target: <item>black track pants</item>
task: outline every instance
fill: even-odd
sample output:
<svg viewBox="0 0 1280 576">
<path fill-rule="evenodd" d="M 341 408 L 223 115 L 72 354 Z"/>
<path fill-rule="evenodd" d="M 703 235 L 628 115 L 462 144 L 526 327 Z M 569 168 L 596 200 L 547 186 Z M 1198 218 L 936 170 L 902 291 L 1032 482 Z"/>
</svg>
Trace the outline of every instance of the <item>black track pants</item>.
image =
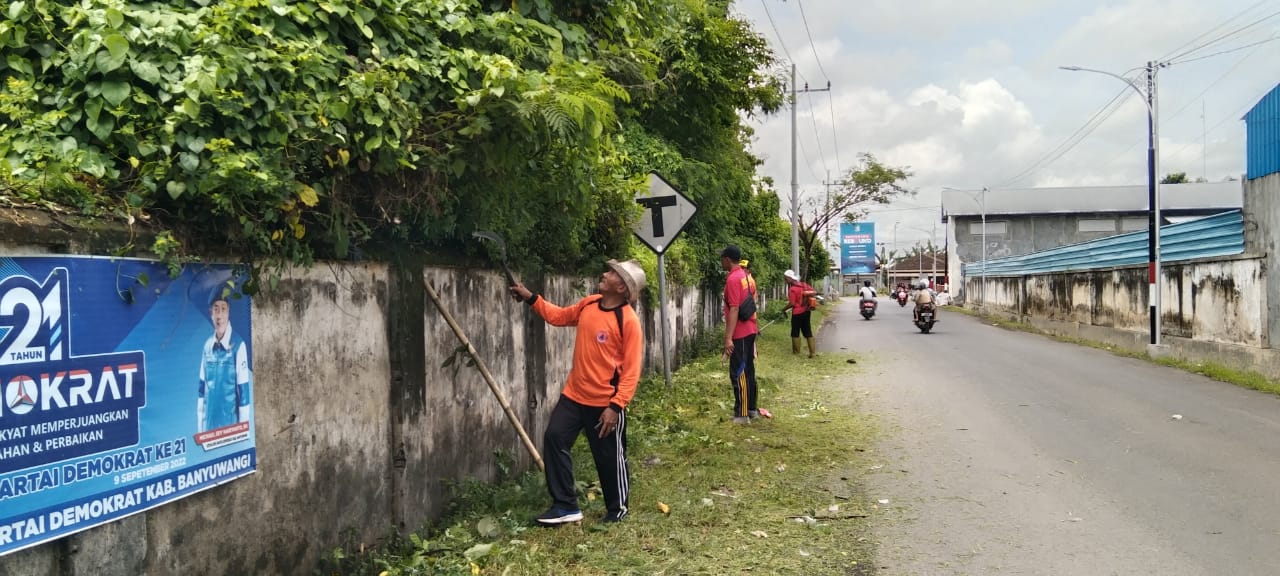
<svg viewBox="0 0 1280 576">
<path fill-rule="evenodd" d="M 548 490 L 556 507 L 569 510 L 578 510 L 579 506 L 574 484 L 571 450 L 579 435 L 585 432 L 594 460 L 608 511 L 626 514 L 629 498 L 629 471 L 625 455 L 626 437 L 626 410 L 619 413 L 617 429 L 603 438 L 599 438 L 598 422 L 603 411 L 611 408 L 585 406 L 561 395 L 553 411 L 543 439 L 543 456 L 545 461 Z"/>
</svg>

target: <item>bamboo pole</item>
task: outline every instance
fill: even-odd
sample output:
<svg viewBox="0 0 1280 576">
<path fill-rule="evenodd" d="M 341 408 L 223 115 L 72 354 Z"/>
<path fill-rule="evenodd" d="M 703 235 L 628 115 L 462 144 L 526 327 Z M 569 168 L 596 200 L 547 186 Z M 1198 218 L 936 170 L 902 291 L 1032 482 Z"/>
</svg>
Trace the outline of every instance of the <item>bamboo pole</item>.
<svg viewBox="0 0 1280 576">
<path fill-rule="evenodd" d="M 508 420 L 515 428 L 527 450 L 541 470 L 545 471 L 545 464 L 539 452 L 532 442 L 526 431 L 490 372 L 472 344 L 450 313 L 443 305 L 439 296 L 430 283 L 424 280 L 423 285 L 426 292 L 452 330 L 466 348 L 468 353 L 503 409 Z"/>
</svg>

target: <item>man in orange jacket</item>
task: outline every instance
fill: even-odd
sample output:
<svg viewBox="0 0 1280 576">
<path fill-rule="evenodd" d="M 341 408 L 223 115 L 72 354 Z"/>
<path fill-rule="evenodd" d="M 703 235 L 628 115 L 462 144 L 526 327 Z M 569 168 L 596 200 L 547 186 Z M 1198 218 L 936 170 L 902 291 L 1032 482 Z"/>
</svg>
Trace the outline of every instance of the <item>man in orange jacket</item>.
<svg viewBox="0 0 1280 576">
<path fill-rule="evenodd" d="M 510 288 L 513 295 L 529 304 L 551 326 L 577 326 L 572 367 L 544 434 L 543 444 L 548 490 L 553 501 L 550 508 L 535 519 L 542 525 L 555 525 L 579 521 L 583 518 L 575 488 L 571 450 L 579 434 L 586 432 L 597 470 L 607 510 L 602 522 L 618 522 L 628 514 L 629 474 L 625 453 L 626 408 L 635 394 L 643 360 L 643 335 L 638 316 L 633 307 L 645 285 L 645 274 L 638 262 L 609 260 L 598 284 L 598 292 L 562 309 L 534 294 L 518 282 Z"/>
</svg>

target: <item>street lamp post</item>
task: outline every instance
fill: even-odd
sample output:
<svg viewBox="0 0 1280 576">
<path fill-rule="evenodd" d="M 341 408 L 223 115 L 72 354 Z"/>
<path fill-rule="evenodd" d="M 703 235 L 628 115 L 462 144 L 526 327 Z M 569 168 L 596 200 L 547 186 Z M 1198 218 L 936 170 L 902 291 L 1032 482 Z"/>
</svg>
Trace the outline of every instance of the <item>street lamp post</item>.
<svg viewBox="0 0 1280 576">
<path fill-rule="evenodd" d="M 1157 155 L 1158 131 L 1156 108 L 1156 73 L 1161 64 L 1152 60 L 1145 66 L 1147 85 L 1146 93 L 1132 80 L 1107 71 L 1073 66 L 1059 67 L 1065 70 L 1097 73 L 1115 78 L 1125 83 L 1141 97 L 1148 110 L 1148 143 L 1147 158 L 1148 202 L 1148 243 L 1149 261 L 1148 270 L 1150 345 L 1157 348 L 1161 343 L 1161 303 L 1160 280 L 1161 275 L 1160 234 L 1161 217 L 1159 184 L 1156 178 L 1158 159 Z"/>
<path fill-rule="evenodd" d="M 898 226 L 902 223 L 899 221 L 895 221 L 893 229 L 893 240 L 892 249 L 890 253 L 893 258 L 897 253 L 897 232 Z M 888 286 L 888 280 L 886 277 L 886 289 Z M 895 266 L 895 275 L 897 271 Z"/>
</svg>

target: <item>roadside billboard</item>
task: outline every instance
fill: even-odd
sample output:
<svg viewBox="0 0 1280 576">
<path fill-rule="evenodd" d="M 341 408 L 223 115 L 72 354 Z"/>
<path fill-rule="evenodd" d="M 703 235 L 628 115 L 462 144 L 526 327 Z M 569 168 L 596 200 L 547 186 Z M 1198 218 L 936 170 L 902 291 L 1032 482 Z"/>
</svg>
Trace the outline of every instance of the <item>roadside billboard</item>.
<svg viewBox="0 0 1280 576">
<path fill-rule="evenodd" d="M 255 433 L 252 420 L 252 336 L 250 300 L 240 292 L 242 280 L 231 266 L 203 265 L 186 268 L 174 279 L 163 264 L 147 260 L 87 257 L 0 257 L 0 469 L 0 556 L 138 513 L 256 471 Z"/>
<path fill-rule="evenodd" d="M 841 272 L 846 275 L 861 274 L 873 274 L 876 270 L 874 222 L 869 222 L 841 223 Z"/>
</svg>

